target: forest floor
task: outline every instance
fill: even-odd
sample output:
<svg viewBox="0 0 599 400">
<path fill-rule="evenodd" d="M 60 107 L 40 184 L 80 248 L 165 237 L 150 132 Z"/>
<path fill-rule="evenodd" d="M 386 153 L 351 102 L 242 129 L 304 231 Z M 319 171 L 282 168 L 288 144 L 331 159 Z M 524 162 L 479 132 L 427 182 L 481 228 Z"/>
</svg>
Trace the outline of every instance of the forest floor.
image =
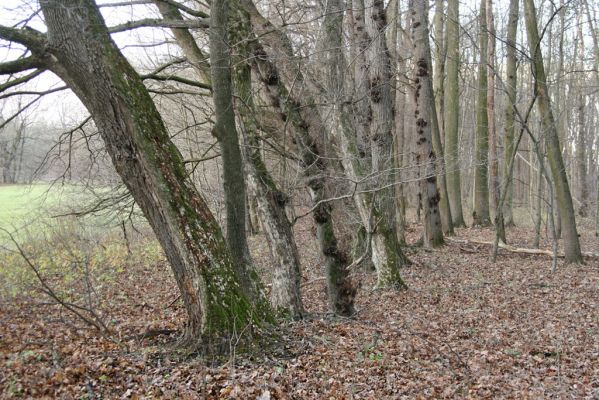
<svg viewBox="0 0 599 400">
<path fill-rule="evenodd" d="M 549 257 L 501 252 L 497 263 L 490 263 L 488 246 L 450 242 L 438 250 L 407 249 L 413 265 L 401 271 L 409 289 L 405 291 L 373 290 L 375 281 L 373 273 L 357 273 L 361 284 L 356 303 L 358 311 L 354 319 L 335 318 L 326 313 L 326 301 L 322 271 L 309 219 L 295 227 L 304 264 L 303 295 L 309 317 L 302 321 L 286 323 L 281 329 L 281 346 L 286 348 L 286 357 L 276 357 L 269 353 L 234 356 L 224 365 L 208 367 L 204 361 L 172 350 L 177 333 L 140 338 L 147 330 L 180 329 L 184 314 L 166 262 L 137 262 L 119 271 L 116 278 L 106 279 L 95 289 L 101 298 L 98 308 L 116 336 L 104 337 L 43 297 L 28 295 L 0 299 L 0 398 L 90 398 L 275 399 L 488 398 L 538 399 L 547 398 L 599 399 L 599 260 L 588 260 L 585 265 L 559 265 L 553 274 Z M 534 234 L 526 228 L 513 228 L 508 233 L 509 243 L 529 248 Z M 268 270 L 270 258 L 263 239 L 256 237 L 252 239 L 256 264 Z M 491 229 L 459 229 L 457 238 L 492 240 Z M 599 240 L 592 231 L 582 231 L 583 250 L 599 252 Z M 410 227 L 409 240 L 415 240 L 421 228 Z"/>
</svg>

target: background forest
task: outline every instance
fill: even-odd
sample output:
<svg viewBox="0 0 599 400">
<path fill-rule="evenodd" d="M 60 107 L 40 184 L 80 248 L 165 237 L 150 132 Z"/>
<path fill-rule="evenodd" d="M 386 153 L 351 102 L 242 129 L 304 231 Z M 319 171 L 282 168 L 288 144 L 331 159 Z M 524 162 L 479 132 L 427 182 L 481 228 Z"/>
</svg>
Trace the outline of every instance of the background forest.
<svg viewBox="0 0 599 400">
<path fill-rule="evenodd" d="M 599 109 L 599 5 L 593 0 L 483 0 L 479 1 L 287 0 L 4 0 L 0 10 L 0 397 L 42 398 L 595 398 L 599 396 Z"/>
</svg>

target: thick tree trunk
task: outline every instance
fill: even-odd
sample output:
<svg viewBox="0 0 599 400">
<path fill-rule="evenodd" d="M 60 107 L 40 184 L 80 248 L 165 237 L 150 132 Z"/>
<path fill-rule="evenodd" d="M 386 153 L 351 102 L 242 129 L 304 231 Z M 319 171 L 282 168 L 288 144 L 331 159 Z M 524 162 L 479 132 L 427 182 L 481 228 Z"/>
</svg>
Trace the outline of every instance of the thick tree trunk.
<svg viewBox="0 0 599 400">
<path fill-rule="evenodd" d="M 48 29 L 44 58 L 49 61 L 48 67 L 72 89 L 91 113 L 103 139 L 115 167 L 151 225 L 170 263 L 188 315 L 188 320 L 184 338 L 186 344 L 212 352 L 227 351 L 230 337 L 241 332 L 249 324 L 262 321 L 267 315 L 266 303 L 258 299 L 251 301 L 244 292 L 219 227 L 204 201 L 190 181 L 183 164 L 181 155 L 170 139 L 162 120 L 140 78 L 122 55 L 110 37 L 103 19 L 96 5 L 90 0 L 45 0 L 40 3 Z"/>
<path fill-rule="evenodd" d="M 572 199 L 560 148 L 559 138 L 551 108 L 551 102 L 549 97 L 544 66 L 541 51 L 534 0 L 524 0 L 525 17 L 529 47 L 531 52 L 535 84 L 535 89 L 537 96 L 537 105 L 543 129 L 546 134 L 547 153 L 555 186 L 557 200 L 560 211 L 561 224 L 565 250 L 565 261 L 569 263 L 576 263 L 582 261 L 581 251 L 578 236 Z"/>
<path fill-rule="evenodd" d="M 258 288 L 254 286 L 257 281 L 253 268 L 248 246 L 245 226 L 246 220 L 246 203 L 245 176 L 238 135 L 235 122 L 233 102 L 230 47 L 228 42 L 229 0 L 221 0 L 213 4 L 211 8 L 211 17 L 209 33 L 212 88 L 215 117 L 215 121 L 212 133 L 218 140 L 221 149 L 226 213 L 226 237 L 232 259 L 245 291 L 253 297 L 257 295 Z"/>
<path fill-rule="evenodd" d="M 449 0 L 446 26 L 447 32 L 447 54 L 446 65 L 447 77 L 444 96 L 444 134 L 447 183 L 448 195 L 454 227 L 465 227 L 462 205 L 459 150 L 458 152 L 459 98 L 459 81 L 458 77 L 460 57 L 459 48 L 459 0 Z"/>
<path fill-rule="evenodd" d="M 410 1 L 412 16 L 412 40 L 414 44 L 414 69 L 413 80 L 416 86 L 414 93 L 415 110 L 414 115 L 416 131 L 415 136 L 417 148 L 416 157 L 416 164 L 420 166 L 423 172 L 420 182 L 420 188 L 425 216 L 424 226 L 425 224 L 424 245 L 428 247 L 434 247 L 443 244 L 443 234 L 441 224 L 441 218 L 439 210 L 439 193 L 437 187 L 437 180 L 435 168 L 437 161 L 432 141 L 432 128 L 438 128 L 436 121 L 436 114 L 431 76 L 432 70 L 428 28 L 428 1 L 415 1 Z"/>
<path fill-rule="evenodd" d="M 515 114 L 514 110 L 517 100 L 516 94 L 517 86 L 517 67 L 516 48 L 517 30 L 519 10 L 519 0 L 510 0 L 508 18 L 506 48 L 506 76 L 505 83 L 507 100 L 505 108 L 504 143 L 504 152 L 503 156 L 504 160 L 503 179 L 507 179 L 509 175 L 508 171 L 508 167 L 513 154 L 515 130 Z M 514 224 L 512 204 L 514 186 L 512 178 L 505 184 L 506 190 L 503 212 L 506 226 L 510 226 Z"/>
<path fill-rule="evenodd" d="M 489 151 L 488 134 L 488 118 L 487 101 L 488 97 L 487 66 L 488 56 L 487 58 L 488 37 L 486 17 L 486 0 L 481 0 L 480 4 L 479 27 L 479 46 L 480 54 L 478 70 L 478 99 L 476 119 L 475 164 L 474 189 L 474 199 L 473 222 L 474 226 L 487 226 L 490 224 L 489 201 L 488 178 L 488 155 Z"/>
</svg>

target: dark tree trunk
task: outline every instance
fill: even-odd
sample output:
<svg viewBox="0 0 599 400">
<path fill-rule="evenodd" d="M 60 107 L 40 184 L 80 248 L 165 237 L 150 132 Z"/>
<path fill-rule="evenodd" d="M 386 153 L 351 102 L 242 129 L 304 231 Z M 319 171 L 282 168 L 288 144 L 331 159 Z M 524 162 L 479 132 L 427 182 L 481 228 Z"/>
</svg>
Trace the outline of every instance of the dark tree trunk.
<svg viewBox="0 0 599 400">
<path fill-rule="evenodd" d="M 233 106 L 230 46 L 228 40 L 229 0 L 222 0 L 212 4 L 210 30 L 209 34 L 212 87 L 215 116 L 215 123 L 213 129 L 213 135 L 218 139 L 221 150 L 223 171 L 226 214 L 226 237 L 232 259 L 245 291 L 253 297 L 257 295 L 258 290 L 255 286 L 257 279 L 253 270 L 248 246 L 245 226 L 246 210 L 245 177 L 235 120 L 235 115 Z"/>
</svg>

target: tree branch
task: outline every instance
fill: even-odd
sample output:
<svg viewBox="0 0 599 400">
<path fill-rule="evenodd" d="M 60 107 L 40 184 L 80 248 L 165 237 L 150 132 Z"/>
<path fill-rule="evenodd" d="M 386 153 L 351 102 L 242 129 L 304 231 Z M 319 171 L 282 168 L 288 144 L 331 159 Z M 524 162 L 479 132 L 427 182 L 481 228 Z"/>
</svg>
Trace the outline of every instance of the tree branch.
<svg viewBox="0 0 599 400">
<path fill-rule="evenodd" d="M 142 20 L 132 21 L 108 28 L 110 33 L 116 33 L 139 28 L 144 27 L 180 28 L 194 29 L 207 28 L 209 27 L 209 21 L 205 19 L 186 20 L 182 21 L 158 19 L 147 18 Z"/>
<path fill-rule="evenodd" d="M 21 77 L 10 80 L 0 85 L 0 92 L 2 92 L 8 89 L 19 85 L 28 82 L 34 78 L 38 76 L 46 70 L 43 69 L 37 69 L 37 70 L 30 73 Z M 0 67 L 1 69 L 1 65 L 0 63 Z"/>
<path fill-rule="evenodd" d="M 39 58 L 34 56 L 27 57 L 11 61 L 0 63 L 0 75 L 4 75 L 13 74 L 33 69 L 37 69 L 43 67 L 43 64 Z"/>
<path fill-rule="evenodd" d="M 149 79 L 159 81 L 173 81 L 200 88 L 212 91 L 211 85 L 181 77 L 173 75 L 164 76 L 164 75 L 151 74 L 141 75 L 142 80 L 146 80 Z"/>
<path fill-rule="evenodd" d="M 46 42 L 46 35 L 30 27 L 18 28 L 14 28 L 0 25 L 0 39 L 3 39 L 7 41 L 18 43 L 26 47 L 33 53 L 42 54 L 45 48 Z"/>
</svg>

